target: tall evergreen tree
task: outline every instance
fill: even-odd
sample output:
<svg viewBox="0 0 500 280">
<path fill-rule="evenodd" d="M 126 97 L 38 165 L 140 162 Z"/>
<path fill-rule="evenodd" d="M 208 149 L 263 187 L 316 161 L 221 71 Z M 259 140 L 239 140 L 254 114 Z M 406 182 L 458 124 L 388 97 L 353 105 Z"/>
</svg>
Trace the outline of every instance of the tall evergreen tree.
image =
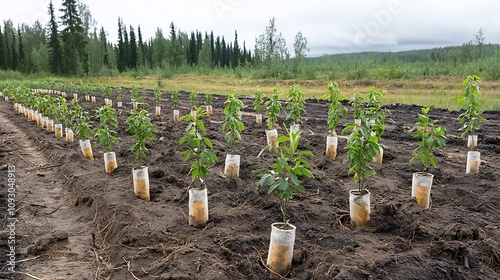
<svg viewBox="0 0 500 280">
<path fill-rule="evenodd" d="M 8 21 L 4 21 L 4 30 L 3 35 L 5 51 L 5 65 L 6 69 L 11 69 L 11 60 L 10 55 L 11 57 L 10 46 L 11 48 L 10 40 L 9 38 L 11 33 L 11 29 L 9 27 L 9 23 L 11 27 L 12 26 L 12 22 L 10 20 Z"/>
<path fill-rule="evenodd" d="M 217 38 L 215 42 L 214 59 L 214 67 L 221 67 L 222 61 L 222 50 L 220 38 L 218 35 Z"/>
<path fill-rule="evenodd" d="M 132 26 L 130 26 L 130 54 L 129 67 L 135 69 L 137 68 L 138 60 L 138 55 L 137 44 L 134 30 Z"/>
<path fill-rule="evenodd" d="M 7 63 L 5 41 L 1 26 L 0 27 L 0 70 L 6 70 L 7 68 Z"/>
<path fill-rule="evenodd" d="M 210 38 L 211 56 L 211 65 L 213 68 L 216 64 L 215 49 L 214 35 L 212 30 L 210 34 Z"/>
<path fill-rule="evenodd" d="M 226 59 L 228 55 L 227 51 L 227 47 L 225 41 L 224 36 L 222 36 L 221 45 L 221 61 L 220 65 L 222 69 L 223 68 L 227 66 L 227 61 Z"/>
<path fill-rule="evenodd" d="M 139 24 L 138 29 L 138 65 L 141 65 L 146 66 L 147 51 L 147 47 L 144 41 L 143 41 L 141 29 Z"/>
<path fill-rule="evenodd" d="M 108 67 L 109 67 L 109 59 L 107 43 L 106 35 L 105 31 L 103 27 L 102 26 L 100 32 L 99 37 L 100 55 L 101 63 L 101 67 L 105 66 Z"/>
<path fill-rule="evenodd" d="M 238 42 L 238 35 L 236 29 L 235 32 L 235 37 L 233 46 L 232 51 L 232 55 L 231 66 L 234 68 L 239 66 L 240 64 L 240 50 Z"/>
<path fill-rule="evenodd" d="M 167 49 L 167 53 L 168 61 L 171 66 L 178 67 L 182 65 L 183 56 L 182 51 L 183 53 L 182 48 L 180 36 L 178 37 L 176 33 L 174 24 L 171 21 L 170 28 L 170 37 L 169 46 Z"/>
<path fill-rule="evenodd" d="M 194 32 L 191 32 L 191 36 L 189 40 L 188 50 L 187 55 L 187 61 L 189 65 L 193 67 L 196 63 L 197 65 L 197 44 Z"/>
<path fill-rule="evenodd" d="M 200 52 L 204 41 L 203 40 L 202 33 L 198 31 L 197 30 L 196 34 L 197 50 L 196 55 L 198 58 L 198 53 Z"/>
<path fill-rule="evenodd" d="M 122 20 L 119 16 L 118 21 L 118 51 L 117 66 L 119 71 L 121 72 L 125 71 L 125 66 L 126 68 L 125 61 L 125 47 L 123 39 L 123 26 Z"/>
<path fill-rule="evenodd" d="M 18 70 L 18 59 L 15 42 L 16 40 L 14 30 L 12 27 L 11 32 L 11 38 L 10 57 L 10 69 L 15 71 Z"/>
<path fill-rule="evenodd" d="M 59 32 L 57 29 L 57 23 L 56 18 L 54 12 L 54 5 L 52 5 L 52 0 L 51 0 L 49 6 L 49 14 L 50 18 L 49 25 L 49 40 L 48 44 L 49 50 L 49 62 L 52 73 L 57 75 L 61 75 L 62 65 L 63 60 L 62 55 L 62 51 L 61 42 L 59 39 Z"/>
<path fill-rule="evenodd" d="M 63 14 L 61 17 L 61 22 L 63 27 L 61 39 L 62 38 L 64 73 L 67 74 L 75 74 L 82 71 L 88 74 L 88 69 L 87 56 L 85 51 L 87 42 L 85 41 L 86 36 L 81 18 L 78 12 L 77 0 L 63 0 L 61 9 L 60 10 Z"/>
<path fill-rule="evenodd" d="M 147 48 L 147 56 L 148 66 L 151 68 L 153 68 L 153 41 L 152 37 L 149 41 Z"/>
<path fill-rule="evenodd" d="M 25 58 L 26 58 L 24 45 L 23 42 L 23 37 L 21 31 L 21 29 L 18 25 L 18 32 L 17 30 L 18 36 L 18 57 L 19 61 L 18 66 L 18 70 L 24 72 L 27 70 Z"/>
<path fill-rule="evenodd" d="M 123 30 L 124 48 L 124 52 L 123 61 L 125 68 L 129 69 L 130 67 L 130 55 L 131 51 L 130 50 L 130 46 L 129 37 L 127 31 L 126 26 L 123 26 Z"/>
<path fill-rule="evenodd" d="M 243 43 L 243 51 L 240 58 L 240 63 L 241 65 L 245 65 L 247 60 L 247 53 L 245 41 Z"/>
</svg>

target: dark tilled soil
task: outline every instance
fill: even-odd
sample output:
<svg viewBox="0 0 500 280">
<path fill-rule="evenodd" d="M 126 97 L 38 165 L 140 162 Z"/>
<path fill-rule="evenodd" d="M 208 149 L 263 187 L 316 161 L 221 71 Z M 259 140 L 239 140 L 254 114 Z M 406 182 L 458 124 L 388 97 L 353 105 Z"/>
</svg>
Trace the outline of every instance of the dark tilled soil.
<svg viewBox="0 0 500 280">
<path fill-rule="evenodd" d="M 368 179 L 368 188 L 371 193 L 371 219 L 367 227 L 356 229 L 349 222 L 348 190 L 356 188 L 344 159 L 346 137 L 340 138 L 338 159 L 331 161 L 325 157 L 326 117 L 328 106 L 324 101 L 308 100 L 302 131 L 301 149 L 313 151 L 316 155 L 311 161 L 314 179 L 304 180 L 306 193 L 296 195 L 289 203 L 290 222 L 297 227 L 293 265 L 285 278 L 296 279 L 500 279 L 500 273 L 500 192 L 497 188 L 500 175 L 499 112 L 485 112 L 486 122 L 478 137 L 482 161 L 479 175 L 465 174 L 467 148 L 466 140 L 459 138 L 461 125 L 457 121 L 458 112 L 436 109 L 431 109 L 431 117 L 439 119 L 439 124 L 447 127 L 447 146 L 437 155 L 438 167 L 430 170 L 435 176 L 432 191 L 432 207 L 428 210 L 421 209 L 411 197 L 411 174 L 422 170 L 422 164 L 408 165 L 417 141 L 410 136 L 420 110 L 418 106 L 390 105 L 386 107 L 391 113 L 387 122 L 387 129 L 381 142 L 386 145 L 383 164 L 373 164 L 377 174 Z M 224 97 L 214 96 L 214 116 L 205 119 L 208 130 L 206 135 L 212 140 L 219 162 L 211 170 L 213 175 L 206 183 L 209 194 L 209 222 L 203 227 L 188 226 L 188 209 L 189 165 L 183 162 L 178 143 L 186 124 L 171 121 L 171 104 L 161 106 L 164 114 L 161 119 L 153 118 L 158 129 L 157 140 L 149 146 L 149 157 L 143 162 L 136 161 L 129 150 L 131 141 L 125 130 L 125 120 L 131 107 L 126 98 L 121 112 L 119 133 L 123 141 L 116 150 L 119 168 L 111 175 L 104 173 L 103 148 L 93 147 L 95 161 L 84 160 L 78 143 L 66 143 L 14 112 L 12 103 L 0 101 L 2 115 L 26 134 L 27 140 L 53 164 L 54 180 L 62 182 L 67 195 L 63 196 L 91 227 L 86 234 L 95 237 L 94 244 L 89 244 L 88 255 L 95 259 L 95 269 L 98 279 L 281 279 L 268 271 L 265 265 L 272 223 L 282 220 L 278 200 L 263 189 L 256 192 L 254 188 L 259 178 L 251 171 L 271 165 L 272 159 L 270 152 L 256 158 L 265 143 L 265 124 L 256 125 L 251 99 L 243 98 L 245 130 L 237 147 L 241 160 L 240 179 L 222 178 L 225 156 L 229 152 L 220 129 L 223 121 L 222 109 Z M 144 164 L 149 167 L 151 202 L 138 200 L 133 193 L 131 168 Z M 37 253 L 43 260 L 59 253 L 47 246 Z M 187 93 L 183 93 L 182 115 L 188 113 Z M 6 147 L 1 146 L 0 157 L 13 159 Z M 148 92 L 149 111 L 154 115 L 153 96 Z M 89 111 L 98 105 L 81 101 Z M 25 240 L 23 245 L 29 246 L 37 240 Z M 278 130 L 282 135 L 285 131 L 281 125 Z"/>
</svg>

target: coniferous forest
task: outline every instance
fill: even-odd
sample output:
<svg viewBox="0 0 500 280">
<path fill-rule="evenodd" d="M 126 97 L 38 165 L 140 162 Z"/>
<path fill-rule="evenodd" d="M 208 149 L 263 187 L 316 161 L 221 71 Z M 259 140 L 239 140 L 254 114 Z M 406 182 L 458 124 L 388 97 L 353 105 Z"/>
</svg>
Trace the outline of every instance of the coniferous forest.
<svg viewBox="0 0 500 280">
<path fill-rule="evenodd" d="M 107 30 L 96 25 L 89 7 L 78 0 L 60 0 L 62 5 L 57 18 L 52 1 L 47 8 L 50 22 L 36 22 L 31 26 L 6 20 L 0 26 L 0 78 L 6 78 L 21 74 L 29 74 L 37 76 L 88 76 L 145 75 L 152 74 L 167 78 L 175 74 L 190 73 L 205 75 L 217 68 L 218 73 L 233 74 L 239 77 L 293 79 L 409 79 L 413 77 L 438 76 L 463 76 L 474 72 L 488 80 L 500 80 L 500 49 L 498 44 L 488 44 L 481 28 L 476 34 L 471 34 L 471 40 L 459 46 L 447 46 L 432 49 L 395 52 L 375 52 L 328 54 L 318 57 L 308 57 L 307 34 L 298 30 L 292 48 L 288 48 L 275 19 L 271 18 L 265 30 L 256 38 L 239 38 L 237 29 L 232 39 L 217 35 L 217 30 L 183 30 L 173 22 L 166 22 L 167 30 L 158 27 L 153 38 L 143 38 L 141 27 L 129 25 L 121 18 L 117 19 L 118 40 L 114 42 L 108 39 Z M 255 41 L 255 48 L 247 48 L 245 41 Z"/>
</svg>

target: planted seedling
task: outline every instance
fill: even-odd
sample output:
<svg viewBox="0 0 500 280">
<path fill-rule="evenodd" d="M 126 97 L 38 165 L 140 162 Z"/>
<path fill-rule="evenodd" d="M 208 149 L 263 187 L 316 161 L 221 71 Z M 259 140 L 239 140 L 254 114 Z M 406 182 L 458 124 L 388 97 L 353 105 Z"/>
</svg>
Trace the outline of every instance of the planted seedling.
<svg viewBox="0 0 500 280">
<path fill-rule="evenodd" d="M 354 182 L 358 184 L 358 189 L 351 190 L 349 199 L 350 205 L 350 212 L 351 222 L 356 226 L 362 226 L 366 225 L 370 218 L 370 193 L 366 188 L 366 180 L 368 176 L 376 174 L 376 172 L 370 165 L 377 153 L 383 145 L 379 144 L 377 136 L 371 133 L 371 123 L 367 121 L 363 114 L 361 115 L 361 125 L 355 124 L 349 124 L 344 128 L 343 132 L 352 131 L 348 138 L 346 147 L 347 153 L 344 162 L 349 163 L 349 172 L 354 172 Z"/>
<path fill-rule="evenodd" d="M 70 124 L 74 134 L 79 140 L 80 146 L 84 157 L 90 160 L 93 160 L 93 155 L 90 140 L 86 139 L 91 135 L 91 121 L 87 111 L 78 103 L 74 99 L 72 103 L 72 108 L 68 112 L 68 124 Z"/>
<path fill-rule="evenodd" d="M 117 167 L 116 155 L 113 151 L 114 145 L 120 144 L 120 139 L 116 136 L 117 132 L 113 129 L 118 129 L 118 120 L 116 116 L 116 112 L 114 108 L 109 104 L 96 110 L 96 116 L 99 120 L 100 126 L 94 130 L 96 145 L 108 148 L 108 152 L 104 154 L 105 170 L 108 173 L 112 173 Z"/>
<path fill-rule="evenodd" d="M 148 151 L 146 143 L 156 140 L 155 134 L 156 130 L 152 123 L 147 110 L 132 110 L 130 115 L 127 118 L 128 127 L 127 127 L 126 131 L 132 134 L 132 137 L 135 143 L 129 148 L 134 155 L 135 159 L 140 162 L 144 160 Z M 138 198 L 149 201 L 150 200 L 148 168 L 142 164 L 139 164 L 139 166 L 132 169 L 134 188 L 134 193 Z"/>
<path fill-rule="evenodd" d="M 196 91 L 192 90 L 189 95 L 189 102 L 192 108 L 196 110 L 195 108 L 198 94 Z"/>
<path fill-rule="evenodd" d="M 144 92 L 141 90 L 135 85 L 133 85 L 131 89 L 131 100 L 133 103 L 133 108 L 134 110 L 138 110 L 139 109 L 139 105 L 144 104 L 145 106 L 144 99 Z"/>
<path fill-rule="evenodd" d="M 116 105 L 119 107 L 121 107 L 122 103 L 122 93 L 123 95 L 122 88 L 119 86 L 117 86 L 113 88 L 114 91 L 116 95 L 116 99 L 118 104 Z"/>
<path fill-rule="evenodd" d="M 241 109 L 245 104 L 238 98 L 238 94 L 235 89 L 229 96 L 225 102 L 225 106 L 224 110 L 225 120 L 222 126 L 222 130 L 227 133 L 225 133 L 224 138 L 229 147 L 231 151 L 231 154 L 227 155 L 225 168 L 224 172 L 225 176 L 230 177 L 239 177 L 239 162 L 240 156 L 235 154 L 234 141 L 241 141 L 241 133 L 244 129 L 244 125 L 242 121 L 242 116 Z"/>
<path fill-rule="evenodd" d="M 324 97 L 324 99 L 330 102 L 327 121 L 329 129 L 330 135 L 327 136 L 326 155 L 329 159 L 333 160 L 336 158 L 337 154 L 338 139 L 336 131 L 338 124 L 340 121 L 341 117 L 346 117 L 348 112 L 346 108 L 340 103 L 340 97 L 339 90 L 337 81 L 329 84 L 328 89 L 328 93 Z"/>
<path fill-rule="evenodd" d="M 433 175 L 428 172 L 430 166 L 437 167 L 437 162 L 434 155 L 435 150 L 437 150 L 441 147 L 445 146 L 446 139 L 445 132 L 445 128 L 440 126 L 435 125 L 438 120 L 431 120 L 428 115 L 430 108 L 422 108 L 422 113 L 418 115 L 419 121 L 415 124 L 416 132 L 412 136 L 420 139 L 415 150 L 416 155 L 410 159 L 409 163 L 412 164 L 415 160 L 420 159 L 423 165 L 423 172 L 418 172 L 413 174 L 412 189 L 412 197 L 416 197 L 417 204 L 427 209 L 430 207 L 430 190 L 432 185 Z"/>
<path fill-rule="evenodd" d="M 276 157 L 276 162 L 272 164 L 269 170 L 254 170 L 253 173 L 259 173 L 261 177 L 256 186 L 256 190 L 265 186 L 269 186 L 267 193 L 269 194 L 273 193 L 282 202 L 280 207 L 283 223 L 288 224 L 290 220 L 287 210 L 288 203 L 295 193 L 302 193 L 306 191 L 302 183 L 302 178 L 312 178 L 311 168 L 309 163 L 306 158 L 314 156 L 313 152 L 307 151 L 299 151 L 298 147 L 300 138 L 300 131 L 294 132 L 288 131 L 288 135 L 281 136 L 277 140 L 279 144 L 283 144 L 288 143 L 288 145 L 279 145 L 278 148 L 273 149 Z M 260 157 L 268 147 L 265 147 L 257 156 Z"/>
<path fill-rule="evenodd" d="M 282 110 L 282 105 L 280 99 L 279 101 L 280 94 L 279 87 L 275 86 L 273 90 L 273 93 L 270 98 L 265 104 L 266 108 L 267 108 L 266 115 L 268 116 L 267 121 L 267 125 L 268 129 L 273 129 L 274 126 L 278 120 L 278 117 Z"/>
<path fill-rule="evenodd" d="M 178 90 L 173 90 L 171 93 L 172 105 L 174 109 L 173 112 L 173 120 L 175 121 L 179 121 L 180 115 L 179 110 L 177 109 L 180 104 L 180 95 Z"/>
<path fill-rule="evenodd" d="M 244 125 L 242 121 L 242 116 L 241 109 L 244 104 L 238 97 L 238 93 L 235 89 L 229 96 L 225 102 L 225 106 L 224 110 L 225 120 L 222 126 L 222 130 L 227 133 L 225 133 L 224 137 L 232 153 L 234 153 L 234 142 L 241 140 L 241 133 L 244 129 Z"/>
<path fill-rule="evenodd" d="M 362 121 L 362 125 L 349 124 L 344 128 L 343 133 L 344 133 L 350 130 L 352 131 L 348 138 L 346 147 L 347 153 L 346 157 L 344 161 L 349 163 L 349 172 L 354 172 L 354 180 L 358 185 L 358 192 L 363 193 L 365 190 L 365 183 L 368 176 L 376 174 L 376 172 L 370 165 L 370 164 L 382 145 L 378 143 L 378 139 L 376 135 L 371 134 L 371 124 L 363 118 Z"/>
<path fill-rule="evenodd" d="M 482 125 L 482 123 L 487 120 L 482 116 L 483 112 L 480 107 L 479 97 L 480 93 L 480 89 L 478 84 L 480 83 L 480 78 L 475 75 L 470 75 L 463 81 L 462 88 L 463 96 L 458 98 L 458 103 L 465 108 L 465 112 L 459 115 L 460 124 L 465 124 L 465 128 L 461 136 L 462 138 L 469 137 L 468 145 L 467 146 L 473 150 L 477 150 L 477 132 Z"/>
<path fill-rule="evenodd" d="M 264 106 L 264 95 L 265 97 L 263 90 L 262 92 L 258 86 L 257 89 L 255 92 L 254 97 L 253 108 L 255 109 L 256 113 L 256 123 L 260 124 L 261 122 L 262 124 L 262 115 L 261 113 Z"/>
<path fill-rule="evenodd" d="M 207 92 L 205 95 L 205 104 L 208 117 L 209 116 L 211 116 L 213 112 L 212 104 L 213 102 L 213 93 Z"/>
<path fill-rule="evenodd" d="M 208 202 L 206 186 L 204 180 L 211 175 L 209 168 L 217 162 L 218 158 L 212 150 L 213 146 L 210 140 L 204 136 L 206 129 L 201 118 L 206 115 L 206 111 L 204 111 L 199 107 L 195 107 L 196 115 L 189 114 L 185 115 L 180 119 L 187 122 L 186 132 L 179 141 L 179 145 L 183 146 L 187 149 L 181 152 L 184 162 L 191 162 L 189 174 L 191 174 L 192 181 L 189 187 L 189 225 L 195 225 L 205 224 L 208 219 Z M 196 183 L 200 183 L 201 188 L 195 188 L 191 187 Z"/>
<path fill-rule="evenodd" d="M 155 97 L 156 106 L 155 111 L 155 115 L 158 117 L 160 117 L 161 113 L 161 100 L 163 96 L 163 92 L 161 90 L 160 86 L 158 85 L 154 88 L 153 92 Z"/>
<path fill-rule="evenodd" d="M 348 112 L 346 108 L 340 103 L 340 96 L 338 84 L 337 82 L 333 82 L 328 85 L 328 92 L 325 96 L 324 99 L 330 102 L 327 121 L 331 136 L 337 136 L 336 130 L 339 122 L 342 117 L 346 117 Z"/>
<path fill-rule="evenodd" d="M 304 94 L 299 88 L 297 84 L 293 84 L 290 88 L 287 94 L 287 98 L 286 107 L 288 111 L 287 116 L 286 114 L 286 119 L 291 121 L 290 125 L 298 124 L 302 123 L 301 116 L 302 113 L 305 112 L 305 107 Z"/>
</svg>

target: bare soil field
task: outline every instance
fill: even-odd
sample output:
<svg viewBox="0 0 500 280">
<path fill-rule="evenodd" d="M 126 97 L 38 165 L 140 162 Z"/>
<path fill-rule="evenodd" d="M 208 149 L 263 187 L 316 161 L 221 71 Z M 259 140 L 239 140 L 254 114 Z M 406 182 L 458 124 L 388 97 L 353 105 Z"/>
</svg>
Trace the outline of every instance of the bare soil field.
<svg viewBox="0 0 500 280">
<path fill-rule="evenodd" d="M 139 165 L 129 150 L 131 141 L 126 131 L 126 117 L 131 109 L 130 98 L 126 94 L 121 112 L 119 132 L 122 142 L 117 149 L 118 168 L 111 175 L 104 172 L 103 149 L 94 147 L 94 162 L 83 158 L 78 142 L 67 143 L 13 111 L 13 103 L 0 100 L 0 156 L 2 169 L 0 210 L 6 213 L 6 165 L 16 165 L 19 181 L 18 194 L 18 259 L 38 258 L 19 263 L 19 269 L 45 279 L 383 279 L 500 279 L 500 162 L 500 111 L 485 111 L 484 116 L 487 120 L 479 134 L 479 149 L 481 157 L 480 175 L 465 174 L 467 150 L 466 140 L 459 138 L 461 126 L 457 119 L 459 112 L 431 108 L 430 116 L 447 129 L 447 144 L 438 155 L 438 167 L 430 170 L 435 176 L 431 193 L 433 206 L 428 210 L 421 209 L 411 197 L 411 174 L 422 170 L 421 163 L 408 165 L 418 141 L 410 136 L 421 107 L 395 104 L 385 106 L 390 112 L 385 133 L 380 142 L 387 145 L 382 164 L 373 164 L 377 174 L 369 178 L 368 187 L 372 195 L 371 219 L 368 226 L 356 229 L 349 223 L 348 191 L 357 187 L 344 162 L 346 135 L 340 140 L 337 160 L 331 161 L 325 155 L 325 143 L 328 130 L 326 122 L 328 104 L 323 101 L 309 99 L 303 119 L 300 149 L 312 151 L 316 155 L 311 161 L 314 178 L 303 181 L 308 192 L 294 196 L 289 205 L 291 221 L 297 228 L 292 268 L 285 277 L 271 274 L 265 266 L 272 223 L 282 220 L 278 200 L 263 189 L 254 191 L 258 177 L 251 171 L 269 166 L 273 161 L 270 153 L 258 158 L 259 151 L 266 145 L 265 124 L 256 124 L 251 98 L 243 98 L 245 129 L 236 149 L 241 156 L 240 178 L 230 179 L 220 176 L 228 149 L 221 131 L 224 96 L 214 95 L 214 115 L 204 119 L 219 162 L 211 169 L 212 177 L 206 181 L 209 194 L 209 222 L 203 227 L 188 226 L 188 188 L 190 184 L 189 165 L 183 162 L 178 141 L 185 129 L 185 123 L 172 121 L 170 102 L 165 98 L 162 118 L 152 118 L 158 129 L 157 138 L 150 146 L 145 164 L 149 167 L 151 202 L 140 200 L 133 193 L 131 169 Z M 181 114 L 189 114 L 188 93 L 182 92 Z M 154 98 L 149 90 L 146 95 L 150 114 L 154 116 Z M 5 243 L 7 232 L 2 230 L 0 251 L 4 256 L 8 249 Z M 81 100 L 89 112 L 98 105 Z M 342 121 L 342 126 L 352 119 L 352 108 L 345 103 L 351 115 Z M 280 118 L 279 134 L 286 133 Z M 102 98 L 97 98 L 97 104 L 103 104 Z"/>
</svg>

